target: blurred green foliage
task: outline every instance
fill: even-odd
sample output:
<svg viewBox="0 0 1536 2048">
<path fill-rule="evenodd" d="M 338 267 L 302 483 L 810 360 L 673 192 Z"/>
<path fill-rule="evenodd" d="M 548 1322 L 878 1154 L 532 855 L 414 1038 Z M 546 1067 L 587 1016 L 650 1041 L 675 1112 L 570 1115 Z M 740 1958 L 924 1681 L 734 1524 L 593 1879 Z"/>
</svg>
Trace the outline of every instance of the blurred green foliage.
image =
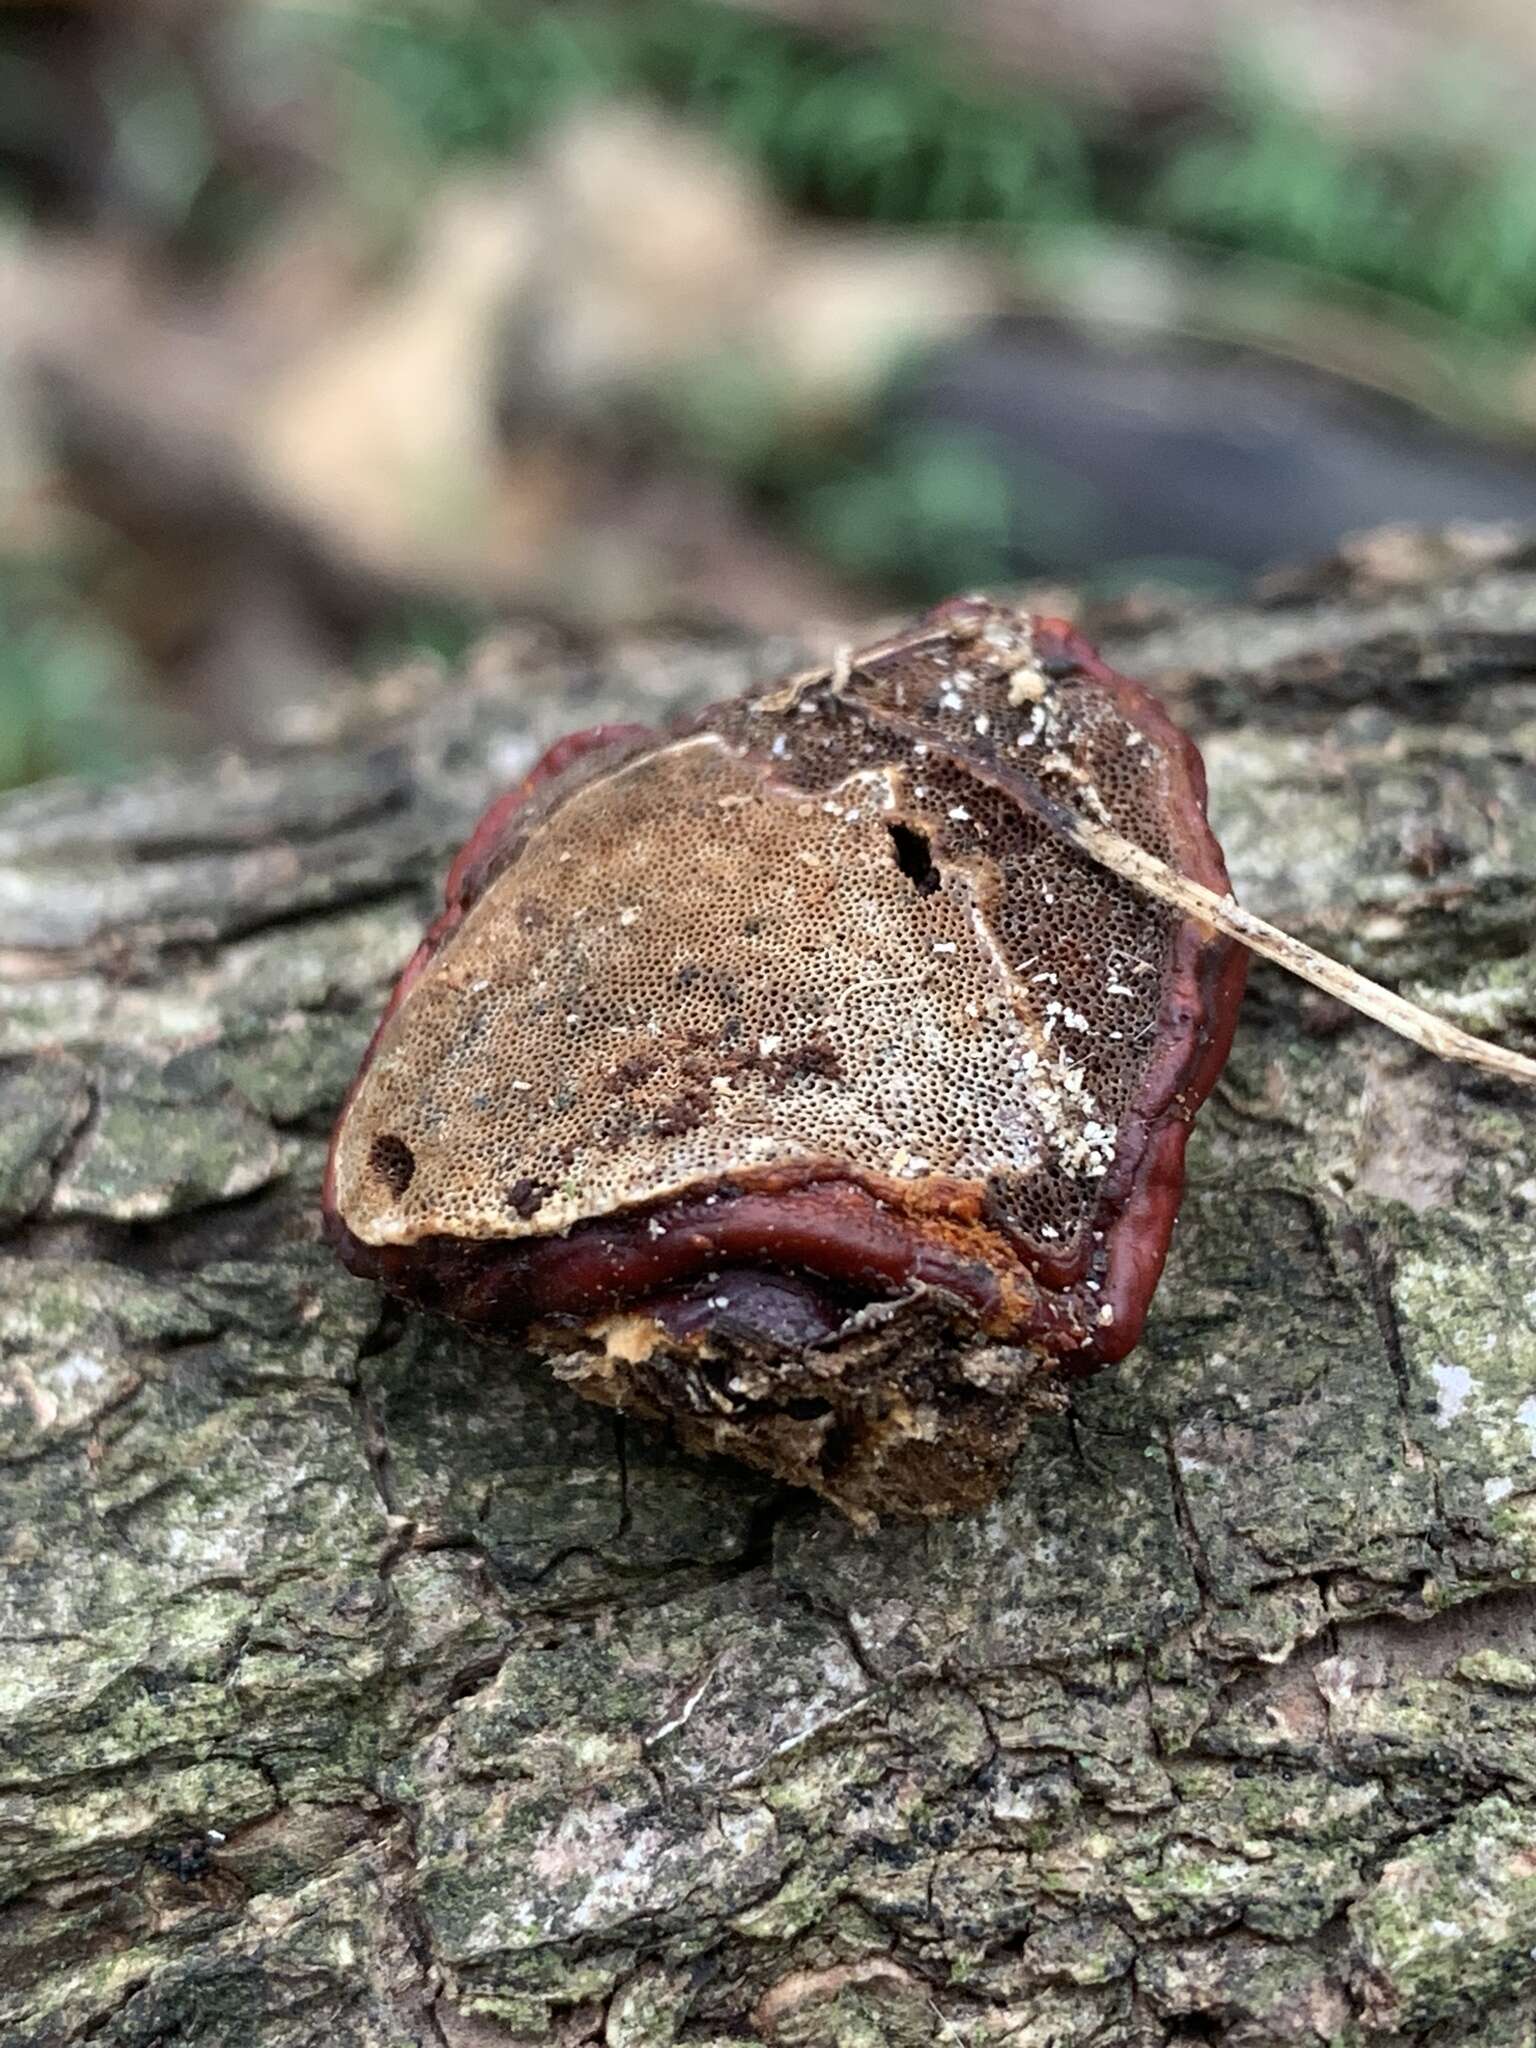
<svg viewBox="0 0 1536 2048">
<path fill-rule="evenodd" d="M 674 454 L 735 478 L 793 538 L 842 573 L 922 602 L 962 587 L 1007 581 L 1019 521 L 1013 486 L 982 435 L 940 426 L 850 424 L 835 436 L 813 440 L 789 426 L 781 399 L 754 364 L 739 356 L 726 356 L 691 370 L 658 393 L 660 425 Z M 1070 504 L 1070 479 L 1064 493 L 1039 493 L 1042 508 Z"/>
<path fill-rule="evenodd" d="M 1442 140 L 1429 107 L 1415 133 L 1350 141 L 1287 98 L 1282 80 L 1235 69 L 1225 94 L 1184 120 L 1129 133 L 1107 108 L 1068 106 L 966 63 L 964 42 L 937 22 L 932 33 L 855 46 L 708 0 L 505 6 L 420 0 L 331 17 L 336 55 L 379 88 L 433 156 L 507 153 L 577 101 L 608 95 L 648 96 L 714 128 L 763 169 L 787 204 L 846 219 L 1017 229 L 1106 223 L 1175 232 L 1215 248 L 1282 259 L 1390 292 L 1501 336 L 1536 323 L 1536 150 L 1518 157 L 1487 148 L 1449 98 Z"/>
<path fill-rule="evenodd" d="M 1184 119 L 1131 130 L 1110 109 L 1045 97 L 967 62 L 963 40 L 941 29 L 855 45 L 711 0 L 594 0 L 498 7 L 461 0 L 405 0 L 392 7 L 360 9 L 339 26 L 332 52 L 383 96 L 429 157 L 502 156 L 525 145 L 543 125 L 581 102 L 610 96 L 651 99 L 715 131 L 758 167 L 787 206 L 822 218 L 986 231 L 1006 249 L 1043 230 L 1107 228 L 1173 234 L 1222 258 L 1279 260 L 1447 314 L 1474 335 L 1509 338 L 1536 323 L 1536 159 L 1477 154 L 1454 121 L 1437 147 L 1432 120 L 1415 136 L 1354 143 L 1289 104 L 1279 83 L 1235 71 L 1225 95 Z M 1007 575 L 1009 537 L 1049 561 L 1057 531 L 1091 517 L 1071 479 L 1052 475 L 1025 501 L 1011 496 L 983 440 L 968 433 L 867 423 L 815 447 L 782 433 L 773 395 L 724 367 L 667 398 L 667 424 L 695 459 L 731 476 L 833 567 L 914 601 Z"/>
<path fill-rule="evenodd" d="M 1381 289 L 1449 316 L 1481 334 L 1516 335 L 1536 321 L 1536 155 L 1467 163 L 1456 151 L 1406 143 L 1398 148 L 1354 146 L 1266 94 L 1248 89 L 1210 124 L 1172 149 L 1147 187 L 1135 221 L 1240 253 L 1259 254 Z"/>
<path fill-rule="evenodd" d="M 757 166 L 787 205 L 825 218 L 1021 230 L 1069 224 L 1095 214 L 1087 126 L 1058 102 L 936 61 L 933 39 L 904 38 L 862 51 L 710 0 L 498 8 L 423 3 L 361 12 L 348 20 L 333 51 L 385 97 L 431 158 L 515 153 L 547 123 L 582 102 L 611 97 L 652 99 L 710 128 Z M 790 532 L 841 573 L 889 587 L 896 598 L 925 601 L 957 586 L 1005 579 L 1016 512 L 1004 474 L 978 435 L 938 428 L 851 426 L 838 438 L 813 445 L 787 432 L 773 393 L 754 381 L 749 366 L 722 364 L 663 397 L 663 417 L 679 448 L 744 487 Z M 1060 518 L 1070 496 L 1052 491 L 1036 501 Z"/>
<path fill-rule="evenodd" d="M 122 768 L 138 751 L 131 710 L 139 689 L 132 656 L 111 629 L 83 604 L 65 565 L 9 561 L 0 574 L 0 766 L 0 789 L 63 771 L 105 776 Z"/>
<path fill-rule="evenodd" d="M 462 660 L 474 643 L 496 624 L 491 608 L 468 600 L 414 596 L 382 612 L 372 623 L 355 654 L 356 665 L 365 670 L 381 670 L 414 656 L 423 656 L 449 667 Z"/>
<path fill-rule="evenodd" d="M 713 128 L 763 170 L 786 200 L 802 209 L 865 220 L 1035 224 L 1078 218 L 1093 205 L 1082 123 L 1057 102 L 936 63 L 934 38 L 899 40 L 863 52 L 711 0 L 647 0 L 647 4 L 467 7 L 424 2 L 415 6 L 360 10 L 347 23 L 337 53 L 389 96 L 432 154 L 505 153 L 525 143 L 543 124 L 581 101 L 613 95 L 653 98 Z"/>
</svg>

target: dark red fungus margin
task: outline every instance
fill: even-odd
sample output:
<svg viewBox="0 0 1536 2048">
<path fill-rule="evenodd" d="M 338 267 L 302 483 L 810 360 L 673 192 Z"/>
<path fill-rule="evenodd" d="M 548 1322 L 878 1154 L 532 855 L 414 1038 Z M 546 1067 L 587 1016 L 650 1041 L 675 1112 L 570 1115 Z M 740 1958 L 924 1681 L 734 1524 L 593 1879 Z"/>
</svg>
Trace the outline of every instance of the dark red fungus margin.
<svg viewBox="0 0 1536 2048">
<path fill-rule="evenodd" d="M 1115 1160 L 1100 1195 L 1101 1211 L 1119 1211 L 1105 1227 L 1108 1264 L 1102 1294 L 1115 1308 L 1115 1322 L 1099 1338 L 1087 1363 L 1113 1363 L 1126 1356 L 1137 1343 L 1165 1261 L 1183 1192 L 1185 1152 L 1193 1117 L 1214 1086 L 1229 1056 L 1246 981 L 1249 954 L 1237 943 L 1205 936 L 1187 919 L 1180 929 L 1173 980 L 1158 1024 L 1163 1050 L 1121 1125 Z M 1183 766 L 1189 794 L 1176 819 L 1183 831 L 1172 861 L 1185 875 L 1224 895 L 1231 888 L 1224 857 L 1206 817 L 1207 781 L 1200 752 L 1145 686 L 1115 671 L 1064 620 L 1038 620 L 1034 648 L 1043 665 L 1075 668 L 1113 696 L 1131 722 L 1154 738 Z"/>
<path fill-rule="evenodd" d="M 809 1178 L 787 1170 L 755 1177 L 750 1188 L 725 1180 L 712 1192 L 578 1224 L 562 1237 L 497 1242 L 433 1237 L 408 1246 L 374 1246 L 356 1237 L 336 1211 L 333 1138 L 322 1195 L 325 1232 L 348 1268 L 421 1305 L 483 1330 L 509 1333 L 540 1317 L 577 1319 L 643 1305 L 681 1332 L 694 1322 L 698 1306 L 687 1289 L 707 1273 L 712 1293 L 735 1285 L 761 1326 L 812 1342 L 834 1334 L 850 1301 L 888 1297 L 921 1284 L 956 1297 L 984 1328 L 1006 1318 L 1005 1287 L 990 1263 L 953 1252 L 856 1179 Z M 1182 1193 L 1184 1154 L 1192 1117 L 1213 1086 L 1230 1050 L 1246 973 L 1246 951 L 1183 922 L 1158 1024 L 1160 1052 L 1121 1124 L 1114 1163 L 1102 1186 L 1093 1228 L 1103 1233 L 1095 1303 L 1111 1305 L 1114 1319 L 1084 1342 L 1081 1325 L 1050 1294 L 1087 1278 L 1086 1264 L 1016 1260 L 1043 1288 L 1028 1313 L 1027 1339 L 1075 1371 L 1115 1362 L 1135 1347 L 1164 1262 Z M 448 873 L 444 905 L 395 986 L 338 1120 L 338 1131 L 385 1025 L 468 909 L 516 856 L 534 817 L 588 779 L 661 736 L 639 725 L 600 725 L 557 741 L 518 785 L 491 804 Z M 1034 655 L 1048 675 L 1089 678 L 1170 756 L 1186 783 L 1172 860 L 1185 874 L 1219 892 L 1230 886 L 1221 852 L 1205 818 L 1206 779 L 1198 752 L 1145 687 L 1113 671 L 1063 620 L 1035 620 Z M 1035 784 L 999 765 L 954 752 L 956 764 L 1037 812 L 1044 808 Z M 964 600 L 928 615 L 926 629 L 967 608 Z M 875 722 L 901 723 L 875 710 Z"/>
</svg>

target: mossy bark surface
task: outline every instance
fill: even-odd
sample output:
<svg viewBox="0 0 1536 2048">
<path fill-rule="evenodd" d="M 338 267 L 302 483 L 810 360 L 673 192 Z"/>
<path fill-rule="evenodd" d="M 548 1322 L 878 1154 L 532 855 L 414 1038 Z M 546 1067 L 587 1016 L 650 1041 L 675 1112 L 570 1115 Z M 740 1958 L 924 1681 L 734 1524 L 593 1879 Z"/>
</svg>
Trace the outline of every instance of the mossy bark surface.
<svg viewBox="0 0 1536 2048">
<path fill-rule="evenodd" d="M 389 1306 L 320 1245 L 314 1208 L 327 1124 L 449 855 L 482 803 L 562 727 L 732 692 L 795 651 L 695 643 L 582 660 L 532 642 L 488 651 L 459 686 L 360 741 L 273 765 L 163 774 L 105 795 L 45 787 L 0 807 L 0 1486 L 0 2042 L 7 2048 L 316 2048 L 965 2044 L 1154 2048 L 1168 2042 L 1526 2044 L 1536 2038 L 1536 1105 L 1513 1089 L 1435 1064 L 1257 967 L 1232 1065 L 1196 1130 L 1184 1215 L 1145 1343 L 1034 1430 L 1002 1500 L 974 1517 L 860 1535 L 829 1510 L 588 1407 L 542 1373 Z M 1536 551 L 1449 543 L 1412 552 L 1383 544 L 1253 607 L 1108 621 L 1110 658 L 1162 685 L 1206 751 L 1214 819 L 1244 901 L 1475 1029 L 1531 1047 L 1536 1016 Z"/>
</svg>

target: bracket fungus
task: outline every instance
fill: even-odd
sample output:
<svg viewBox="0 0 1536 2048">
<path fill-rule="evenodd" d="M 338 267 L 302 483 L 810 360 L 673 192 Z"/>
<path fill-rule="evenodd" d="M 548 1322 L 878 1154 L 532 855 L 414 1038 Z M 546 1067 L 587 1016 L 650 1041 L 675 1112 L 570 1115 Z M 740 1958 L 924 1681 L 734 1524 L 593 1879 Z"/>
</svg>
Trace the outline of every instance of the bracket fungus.
<svg viewBox="0 0 1536 2048">
<path fill-rule="evenodd" d="M 1197 754 L 1143 687 L 1111 671 L 1067 625 L 965 598 L 939 607 L 905 633 L 764 692 L 716 705 L 675 731 L 603 726 L 564 740 L 486 814 L 449 872 L 444 907 L 396 986 L 336 1125 L 324 1186 L 326 1228 L 346 1265 L 410 1301 L 541 1354 L 584 1395 L 669 1424 L 691 1448 L 725 1451 L 820 1492 L 859 1520 L 973 1507 L 994 1495 L 1035 1412 L 1061 1405 L 1069 1378 L 1125 1356 L 1139 1336 L 1174 1227 L 1189 1125 L 1226 1059 L 1258 923 L 1232 905 Z"/>
</svg>

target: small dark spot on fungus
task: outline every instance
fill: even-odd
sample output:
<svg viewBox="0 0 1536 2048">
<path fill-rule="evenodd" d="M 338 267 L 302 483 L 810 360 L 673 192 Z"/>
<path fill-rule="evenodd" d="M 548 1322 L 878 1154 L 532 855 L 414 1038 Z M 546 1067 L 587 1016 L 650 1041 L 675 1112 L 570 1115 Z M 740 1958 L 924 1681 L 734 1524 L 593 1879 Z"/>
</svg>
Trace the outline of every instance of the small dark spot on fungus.
<svg viewBox="0 0 1536 2048">
<path fill-rule="evenodd" d="M 1110 670 L 1068 627 L 968 597 L 819 673 L 714 707 L 672 732 L 602 729 L 564 741 L 484 818 L 450 873 L 443 910 L 398 984 L 336 1127 L 324 1189 L 328 1233 L 351 1268 L 482 1333 L 541 1351 L 577 1389 L 820 1491 L 855 1518 L 949 1512 L 992 1497 L 1035 1414 L 1060 1404 L 1069 1378 L 1122 1357 L 1136 1344 L 1175 1222 L 1189 1122 L 1224 1064 L 1244 976 L 1241 948 L 1078 851 L 1061 824 L 1104 827 L 1176 875 L 1225 895 L 1226 871 L 1205 819 L 1200 760 L 1145 689 Z"/>
<path fill-rule="evenodd" d="M 649 1128 L 652 1135 L 659 1137 L 680 1137 L 699 1128 L 708 1114 L 709 1097 L 702 1089 L 689 1088 L 680 1091 L 660 1106 L 651 1118 Z"/>
<path fill-rule="evenodd" d="M 770 1063 L 770 1072 L 786 1081 L 801 1077 L 810 1078 L 841 1079 L 843 1075 L 842 1063 L 834 1047 L 823 1039 L 813 1039 L 787 1051 Z"/>
<path fill-rule="evenodd" d="M 925 834 L 899 822 L 892 822 L 888 828 L 898 866 L 921 895 L 931 895 L 940 885 L 939 873 L 933 862 L 931 845 Z"/>
<path fill-rule="evenodd" d="M 658 1055 L 642 1053 L 623 1059 L 605 1078 L 603 1084 L 610 1093 L 621 1094 L 639 1087 L 657 1071 L 661 1063 Z"/>
<path fill-rule="evenodd" d="M 369 1164 L 373 1172 L 397 1198 L 407 1192 L 415 1171 L 415 1159 L 411 1147 L 396 1134 L 385 1132 L 374 1138 L 369 1149 Z"/>
</svg>

